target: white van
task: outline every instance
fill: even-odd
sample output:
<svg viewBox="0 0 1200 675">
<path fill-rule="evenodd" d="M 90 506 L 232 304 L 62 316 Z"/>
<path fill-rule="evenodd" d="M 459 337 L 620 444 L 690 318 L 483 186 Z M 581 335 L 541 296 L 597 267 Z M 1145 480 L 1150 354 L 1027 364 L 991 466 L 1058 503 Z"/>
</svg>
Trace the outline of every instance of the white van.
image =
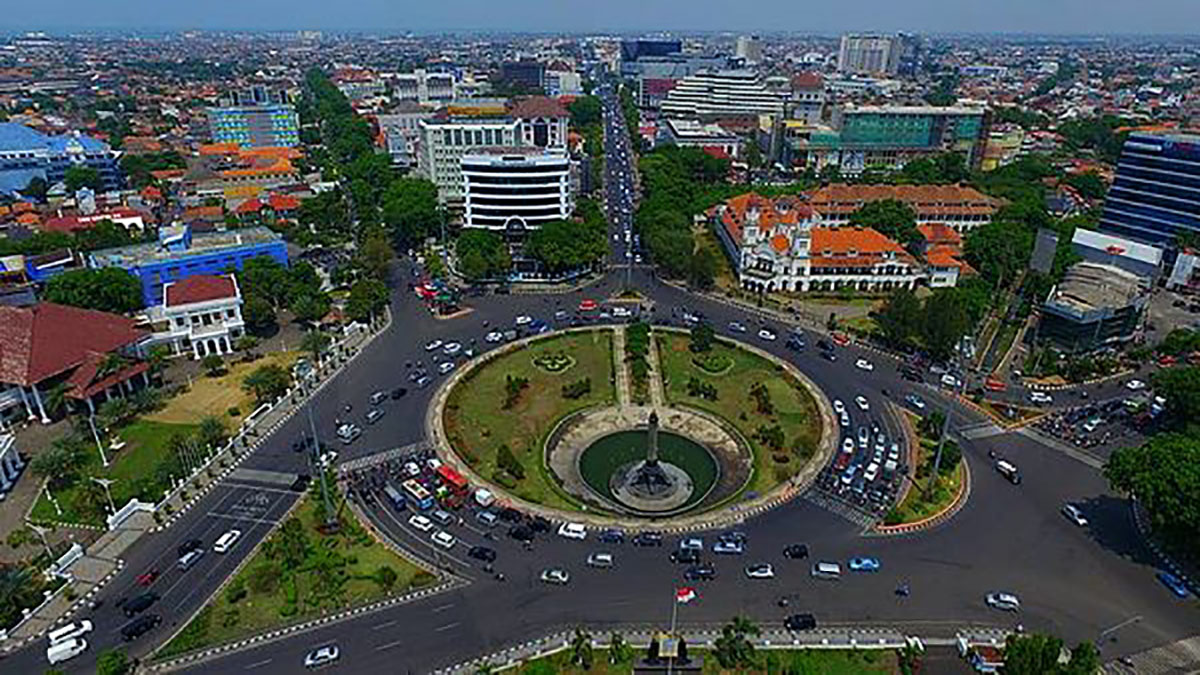
<svg viewBox="0 0 1200 675">
<path fill-rule="evenodd" d="M 51 645 L 71 640 L 75 638 L 80 637 L 93 630 L 93 623 L 89 620 L 85 619 L 78 622 L 73 622 L 56 629 L 49 632 L 47 636 Z"/>
<path fill-rule="evenodd" d="M 841 575 L 841 569 L 840 564 L 833 562 L 825 561 L 821 561 L 814 564 L 811 570 L 811 574 L 813 577 L 832 580 L 840 579 Z"/>
<path fill-rule="evenodd" d="M 240 537 L 242 533 L 238 529 L 234 529 L 222 534 L 215 543 L 213 549 L 217 553 L 226 553 Z"/>
<path fill-rule="evenodd" d="M 58 642 L 49 646 L 47 650 L 47 656 L 48 662 L 52 665 L 64 662 L 77 656 L 87 649 L 88 645 L 87 641 L 80 637 L 75 637 L 67 640 Z"/>
</svg>

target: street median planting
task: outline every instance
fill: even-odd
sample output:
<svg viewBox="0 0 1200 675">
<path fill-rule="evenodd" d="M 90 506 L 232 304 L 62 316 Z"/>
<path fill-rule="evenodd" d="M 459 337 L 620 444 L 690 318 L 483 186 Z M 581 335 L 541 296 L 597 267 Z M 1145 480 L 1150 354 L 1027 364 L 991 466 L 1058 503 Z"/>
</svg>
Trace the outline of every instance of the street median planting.
<svg viewBox="0 0 1200 675">
<path fill-rule="evenodd" d="M 923 419 L 905 411 L 903 417 L 904 423 L 914 427 L 919 440 L 916 452 L 916 471 L 908 490 L 901 502 L 889 511 L 882 522 L 885 527 L 907 525 L 929 521 L 952 508 L 959 497 L 965 478 L 966 467 L 959 446 L 948 438 L 944 444 L 936 478 L 931 480 L 937 453 L 937 438 L 941 431 L 943 418 L 936 411 Z"/>
</svg>

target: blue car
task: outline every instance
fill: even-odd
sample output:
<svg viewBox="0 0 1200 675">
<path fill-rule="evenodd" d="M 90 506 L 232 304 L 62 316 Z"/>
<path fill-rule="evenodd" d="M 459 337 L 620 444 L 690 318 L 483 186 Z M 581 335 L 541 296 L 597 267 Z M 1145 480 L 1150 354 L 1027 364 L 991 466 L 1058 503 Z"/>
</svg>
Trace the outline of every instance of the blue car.
<svg viewBox="0 0 1200 675">
<path fill-rule="evenodd" d="M 880 562 L 877 558 L 869 557 L 855 557 L 848 560 L 848 566 L 850 570 L 864 572 L 875 572 L 879 570 L 881 566 Z"/>
<path fill-rule="evenodd" d="M 1156 578 L 1175 595 L 1180 598 L 1186 598 L 1189 594 L 1189 590 L 1185 583 L 1178 577 L 1166 571 L 1159 571 Z"/>
</svg>

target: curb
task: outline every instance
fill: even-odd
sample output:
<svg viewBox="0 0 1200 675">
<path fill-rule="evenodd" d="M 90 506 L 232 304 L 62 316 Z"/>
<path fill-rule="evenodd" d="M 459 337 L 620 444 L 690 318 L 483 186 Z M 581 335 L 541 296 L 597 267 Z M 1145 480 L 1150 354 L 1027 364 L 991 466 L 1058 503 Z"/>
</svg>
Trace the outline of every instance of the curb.
<svg viewBox="0 0 1200 675">
<path fill-rule="evenodd" d="M 1142 506 L 1132 495 L 1129 500 L 1135 526 L 1147 545 L 1169 571 L 1177 577 L 1181 579 L 1185 586 L 1191 589 L 1193 594 L 1200 595 L 1200 580 L 1193 579 L 1173 558 L 1160 547 L 1153 537 L 1151 529 L 1145 520 L 1146 515 Z"/>
<path fill-rule="evenodd" d="M 971 473 L 965 454 L 960 460 L 963 467 L 963 479 L 960 485 L 959 491 L 952 502 L 941 511 L 916 522 L 896 525 L 876 525 L 872 534 L 876 536 L 895 536 L 925 531 L 941 525 L 955 516 L 965 504 L 970 495 L 971 487 Z M 904 417 L 906 433 L 911 433 L 911 421 Z"/>
</svg>

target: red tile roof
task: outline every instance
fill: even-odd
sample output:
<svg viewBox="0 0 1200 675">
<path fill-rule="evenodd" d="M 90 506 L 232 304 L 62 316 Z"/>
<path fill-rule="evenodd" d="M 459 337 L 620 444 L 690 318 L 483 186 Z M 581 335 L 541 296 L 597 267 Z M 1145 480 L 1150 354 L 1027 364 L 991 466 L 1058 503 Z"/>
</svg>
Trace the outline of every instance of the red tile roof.
<svg viewBox="0 0 1200 675">
<path fill-rule="evenodd" d="M 543 96 L 531 96 L 516 101 L 511 107 L 510 113 L 514 116 L 520 118 L 552 117 L 561 118 L 569 117 L 569 112 L 554 99 Z"/>
<path fill-rule="evenodd" d="M 268 199 L 268 203 L 271 208 L 276 211 L 292 211 L 300 208 L 300 199 L 289 195 L 271 194 Z"/>
<path fill-rule="evenodd" d="M 815 89 L 823 87 L 823 77 L 818 73 L 805 71 L 797 73 L 791 77 L 791 85 L 793 89 Z"/>
<path fill-rule="evenodd" d="M 165 300 L 167 306 L 177 306 L 237 296 L 237 289 L 232 277 L 208 275 L 196 275 L 168 284 L 165 288 Z"/>
<path fill-rule="evenodd" d="M 72 398 L 79 399 L 85 399 L 133 377 L 149 370 L 149 364 L 143 360 L 131 363 L 114 372 L 101 375 L 98 370 L 103 363 L 106 354 L 93 352 L 86 355 L 84 362 L 71 375 L 65 382 L 68 388 L 67 395 Z"/>
<path fill-rule="evenodd" d="M 136 342 L 146 334 L 135 327 L 135 322 L 123 316 L 51 303 L 43 302 L 29 307 L 0 306 L 0 382 L 28 386 L 79 366 L 90 353 L 106 353 Z"/>
<path fill-rule="evenodd" d="M 950 226 L 940 223 L 918 225 L 917 228 L 922 237 L 931 245 L 943 244 L 956 246 L 960 246 L 962 242 L 962 238 L 960 234 Z"/>
<path fill-rule="evenodd" d="M 236 207 L 235 212 L 239 214 L 252 213 L 256 213 L 260 211 L 263 206 L 262 202 L 256 198 L 252 198 L 243 202 Z"/>
<path fill-rule="evenodd" d="M 993 214 L 998 206 L 997 201 L 970 187 L 955 185 L 861 185 L 832 184 L 807 193 L 810 202 L 816 210 L 824 215 L 846 214 L 854 212 L 865 203 L 890 199 L 895 199 L 906 203 L 916 211 L 919 218 L 931 214 Z"/>
<path fill-rule="evenodd" d="M 900 244 L 871 228 L 845 227 L 815 227 L 810 230 L 811 241 L 812 267 L 869 267 L 886 262 L 907 263 L 913 262 L 911 257 Z"/>
</svg>

